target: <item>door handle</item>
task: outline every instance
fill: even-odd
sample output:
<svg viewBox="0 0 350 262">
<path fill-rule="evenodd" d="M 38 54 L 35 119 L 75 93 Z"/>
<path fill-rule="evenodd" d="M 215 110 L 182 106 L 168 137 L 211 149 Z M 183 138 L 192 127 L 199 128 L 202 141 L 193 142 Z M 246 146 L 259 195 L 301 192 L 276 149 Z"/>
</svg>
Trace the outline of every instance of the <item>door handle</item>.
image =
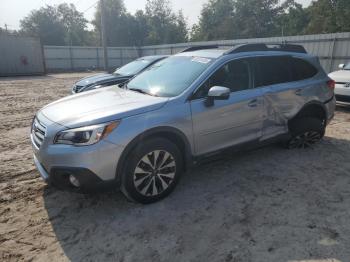
<svg viewBox="0 0 350 262">
<path fill-rule="evenodd" d="M 303 89 L 299 89 L 295 91 L 295 93 L 297 96 L 301 96 L 302 94 Z"/>
<path fill-rule="evenodd" d="M 256 99 L 254 99 L 252 100 L 248 103 L 249 108 L 250 107 L 257 107 L 258 104 L 258 100 Z"/>
</svg>

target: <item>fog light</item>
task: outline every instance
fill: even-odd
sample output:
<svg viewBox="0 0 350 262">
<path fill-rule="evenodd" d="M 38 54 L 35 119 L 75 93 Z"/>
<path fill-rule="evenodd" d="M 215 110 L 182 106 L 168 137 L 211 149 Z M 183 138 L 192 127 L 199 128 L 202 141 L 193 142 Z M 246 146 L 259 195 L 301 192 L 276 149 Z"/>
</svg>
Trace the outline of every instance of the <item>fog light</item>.
<svg viewBox="0 0 350 262">
<path fill-rule="evenodd" d="M 80 187 L 80 182 L 72 175 L 70 175 L 69 178 L 70 183 L 75 187 L 78 187 L 76 188 Z"/>
</svg>

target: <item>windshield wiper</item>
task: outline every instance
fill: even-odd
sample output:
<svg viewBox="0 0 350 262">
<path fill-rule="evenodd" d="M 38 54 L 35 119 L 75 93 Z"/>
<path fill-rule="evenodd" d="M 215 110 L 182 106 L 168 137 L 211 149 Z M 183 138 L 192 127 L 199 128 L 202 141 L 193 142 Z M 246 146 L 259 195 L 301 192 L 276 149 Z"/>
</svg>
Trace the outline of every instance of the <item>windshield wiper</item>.
<svg viewBox="0 0 350 262">
<path fill-rule="evenodd" d="M 156 95 L 149 93 L 141 89 L 137 88 L 127 88 L 127 90 L 129 90 L 137 92 L 148 95 L 152 96 L 156 96 Z"/>
<path fill-rule="evenodd" d="M 144 94 L 148 94 L 148 93 L 141 89 L 135 88 L 128 88 L 128 90 L 134 91 Z"/>
</svg>

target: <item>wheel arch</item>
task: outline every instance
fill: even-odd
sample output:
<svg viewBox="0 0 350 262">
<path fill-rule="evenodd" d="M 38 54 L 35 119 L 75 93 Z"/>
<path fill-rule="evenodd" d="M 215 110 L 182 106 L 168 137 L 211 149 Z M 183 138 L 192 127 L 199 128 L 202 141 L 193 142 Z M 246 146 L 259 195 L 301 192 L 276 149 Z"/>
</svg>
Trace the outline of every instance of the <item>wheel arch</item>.
<svg viewBox="0 0 350 262">
<path fill-rule="evenodd" d="M 323 122 L 327 120 L 327 112 L 326 108 L 324 104 L 318 101 L 311 101 L 303 106 L 301 109 L 293 118 L 288 121 L 288 128 L 292 124 L 294 120 L 304 117 L 315 117 L 319 119 Z"/>
<path fill-rule="evenodd" d="M 167 139 L 172 142 L 178 147 L 182 154 L 184 162 L 184 166 L 185 170 L 192 164 L 192 159 L 193 155 L 192 152 L 191 145 L 186 136 L 183 132 L 176 128 L 172 127 L 168 127 L 164 126 L 165 127 L 158 127 L 150 129 L 142 133 L 136 137 L 127 145 L 118 161 L 116 173 L 116 181 L 120 183 L 121 174 L 123 171 L 125 161 L 134 148 L 140 143 L 145 140 L 157 137 L 158 138 L 163 138 Z"/>
</svg>

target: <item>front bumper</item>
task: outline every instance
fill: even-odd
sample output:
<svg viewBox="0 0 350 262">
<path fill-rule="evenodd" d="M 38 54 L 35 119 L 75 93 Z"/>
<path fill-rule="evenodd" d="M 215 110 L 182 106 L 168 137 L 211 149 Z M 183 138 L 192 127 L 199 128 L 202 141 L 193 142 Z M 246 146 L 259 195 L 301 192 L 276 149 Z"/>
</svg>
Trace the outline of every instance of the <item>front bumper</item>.
<svg viewBox="0 0 350 262">
<path fill-rule="evenodd" d="M 33 155 L 34 159 L 34 162 L 36 167 L 40 174 L 42 178 L 45 182 L 49 183 L 49 175 L 45 168 L 43 167 L 35 155 Z"/>
<path fill-rule="evenodd" d="M 66 190 L 78 192 L 89 192 L 112 187 L 116 184 L 115 180 L 108 181 L 104 181 L 95 174 L 90 170 L 85 168 L 59 167 L 55 167 L 51 168 L 50 175 L 46 170 L 41 164 L 38 160 L 34 154 L 34 162 L 41 176 L 46 183 L 55 187 L 62 190 Z M 69 179 L 71 175 L 75 177 L 79 182 L 80 186 L 76 187 L 72 185 Z"/>
<path fill-rule="evenodd" d="M 346 103 L 350 103 L 350 94 L 349 96 L 341 95 L 336 95 L 336 98 L 337 102 Z"/>
<path fill-rule="evenodd" d="M 117 165 L 124 148 L 106 141 L 101 141 L 94 145 L 83 147 L 77 147 L 66 145 L 57 145 L 51 144 L 46 140 L 39 149 L 32 139 L 32 146 L 34 154 L 34 162 L 38 171 L 45 182 L 61 189 L 67 189 L 77 191 L 91 191 L 95 189 L 104 188 L 110 185 L 115 185 L 117 169 Z M 70 174 L 79 181 L 80 187 L 76 188 L 70 183 L 69 178 Z"/>
<path fill-rule="evenodd" d="M 343 102 L 350 103 L 350 88 L 343 84 L 336 84 L 335 91 L 335 95 L 338 103 L 339 102 Z"/>
</svg>

